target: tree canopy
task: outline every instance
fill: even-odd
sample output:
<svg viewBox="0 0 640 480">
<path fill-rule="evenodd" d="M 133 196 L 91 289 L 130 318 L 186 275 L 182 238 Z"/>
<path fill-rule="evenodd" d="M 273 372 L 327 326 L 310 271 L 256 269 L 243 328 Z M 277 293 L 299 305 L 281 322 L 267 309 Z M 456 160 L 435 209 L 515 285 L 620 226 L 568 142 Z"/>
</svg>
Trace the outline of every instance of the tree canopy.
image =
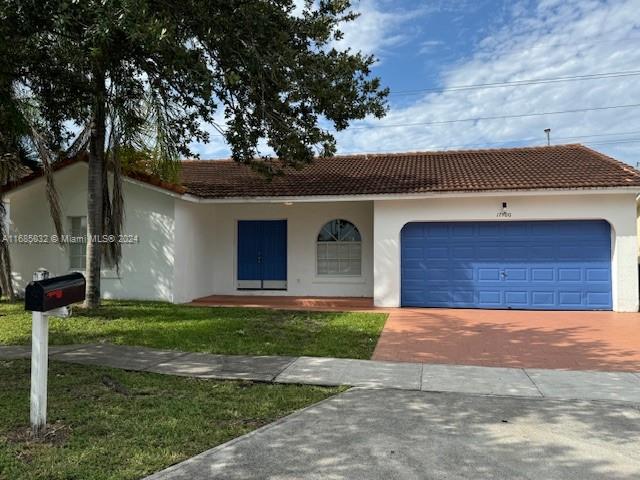
<svg viewBox="0 0 640 480">
<path fill-rule="evenodd" d="M 0 106 L 7 112 L 19 111 L 26 120 L 23 133 L 5 138 L 29 138 L 45 168 L 57 156 L 71 155 L 86 150 L 89 160 L 87 218 L 89 236 L 120 233 L 124 213 L 121 184 L 122 163 L 144 152 L 153 171 L 165 177 L 177 178 L 180 157 L 191 156 L 190 143 L 208 141 L 211 134 L 224 136 L 234 159 L 271 175 L 284 165 L 303 166 L 316 155 L 331 156 L 337 147 L 331 129 L 342 130 L 354 119 L 385 115 L 387 91 L 371 73 L 374 57 L 334 47 L 342 35 L 340 26 L 357 18 L 348 0 L 308 1 L 302 11 L 296 11 L 294 0 L 0 0 L 0 96 Z M 118 244 L 109 244 L 106 249 L 89 241 L 87 245 L 88 294 L 93 305 L 98 303 L 101 256 L 118 265 L 120 252 Z M 264 141 L 280 162 L 260 161 Z M 110 187 L 107 172 L 114 174 Z"/>
<path fill-rule="evenodd" d="M 375 58 L 357 52 L 336 50 L 331 44 L 341 36 L 340 25 L 355 18 L 347 0 L 323 0 L 294 16 L 293 0 L 1 0 L 0 19 L 12 31 L 6 43 L 19 69 L 17 76 L 35 99 L 53 137 L 60 144 L 70 139 L 69 120 L 83 128 L 96 104 L 96 82 L 104 84 L 107 113 L 117 120 L 123 144 L 147 144 L 151 140 L 171 148 L 157 155 L 161 157 L 189 156 L 191 141 L 208 141 L 208 125 L 214 125 L 229 143 L 234 159 L 248 163 L 258 156 L 259 141 L 264 138 L 279 158 L 295 164 L 309 161 L 314 154 L 331 155 L 335 150 L 334 136 L 321 126 L 321 118 L 341 130 L 353 119 L 384 115 L 386 92 L 369 72 Z M 154 130 L 149 132 L 149 117 L 154 117 Z"/>
</svg>

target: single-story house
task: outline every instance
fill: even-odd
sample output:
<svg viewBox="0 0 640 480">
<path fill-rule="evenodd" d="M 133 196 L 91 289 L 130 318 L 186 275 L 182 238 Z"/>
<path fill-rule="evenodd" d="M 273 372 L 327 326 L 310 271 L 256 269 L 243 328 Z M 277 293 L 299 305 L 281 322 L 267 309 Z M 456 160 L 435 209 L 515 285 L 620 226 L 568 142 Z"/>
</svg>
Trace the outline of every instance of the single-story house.
<svg viewBox="0 0 640 480">
<path fill-rule="evenodd" d="M 289 170 L 270 181 L 242 165 L 229 161 L 184 160 L 179 184 L 167 184 L 142 174 L 127 177 L 124 187 L 126 218 L 121 271 L 103 271 L 102 288 L 104 298 L 153 299 L 184 303 L 209 294 L 373 297 L 376 306 L 438 307 L 639 311 L 636 215 L 636 200 L 640 191 L 640 173 L 624 163 L 580 145 L 556 146 L 457 151 L 351 155 L 320 158 L 302 170 Z M 16 286 L 21 289 L 39 267 L 58 274 L 85 268 L 85 245 L 28 244 L 13 242 L 11 248 Z M 34 173 L 11 187 L 5 197 L 9 205 L 12 235 L 53 234 L 42 176 Z M 87 163 L 70 160 L 55 172 L 68 234 L 81 237 L 85 233 Z"/>
</svg>

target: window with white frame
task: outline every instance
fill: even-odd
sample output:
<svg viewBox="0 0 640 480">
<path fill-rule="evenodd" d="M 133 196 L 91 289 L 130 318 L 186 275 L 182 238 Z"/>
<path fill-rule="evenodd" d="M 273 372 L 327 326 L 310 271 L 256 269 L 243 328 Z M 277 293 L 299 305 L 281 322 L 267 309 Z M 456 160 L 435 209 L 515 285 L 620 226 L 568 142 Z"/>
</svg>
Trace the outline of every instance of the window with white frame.
<svg viewBox="0 0 640 480">
<path fill-rule="evenodd" d="M 355 225 L 348 221 L 341 219 L 335 219 L 325 224 L 318 235 L 317 240 L 317 274 L 329 276 L 361 276 L 361 236 Z"/>
<path fill-rule="evenodd" d="M 69 242 L 69 264 L 70 270 L 79 270 L 84 271 L 86 267 L 86 243 L 81 241 Z M 86 216 L 76 216 L 74 217 L 69 217 L 69 229 L 70 236 L 76 239 L 86 238 L 87 230 L 87 221 Z"/>
</svg>

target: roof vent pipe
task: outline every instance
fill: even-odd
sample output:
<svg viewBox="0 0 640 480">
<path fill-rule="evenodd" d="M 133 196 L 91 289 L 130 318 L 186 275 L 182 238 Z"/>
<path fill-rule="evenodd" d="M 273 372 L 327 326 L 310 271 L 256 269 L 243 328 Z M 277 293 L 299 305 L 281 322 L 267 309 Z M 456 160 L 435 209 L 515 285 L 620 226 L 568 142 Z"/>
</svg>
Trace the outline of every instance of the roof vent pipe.
<svg viewBox="0 0 640 480">
<path fill-rule="evenodd" d="M 544 131 L 546 135 L 547 139 L 547 146 L 550 146 L 550 135 L 551 129 L 549 128 L 545 128 Z"/>
</svg>

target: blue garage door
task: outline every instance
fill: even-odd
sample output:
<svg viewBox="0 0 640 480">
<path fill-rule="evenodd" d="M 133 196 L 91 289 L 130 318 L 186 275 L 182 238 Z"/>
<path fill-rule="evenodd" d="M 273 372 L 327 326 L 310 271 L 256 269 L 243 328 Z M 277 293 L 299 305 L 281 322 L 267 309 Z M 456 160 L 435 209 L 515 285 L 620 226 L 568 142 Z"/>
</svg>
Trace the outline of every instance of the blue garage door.
<svg viewBox="0 0 640 480">
<path fill-rule="evenodd" d="M 611 265 L 611 238 L 609 224 L 604 221 L 557 221 L 517 222 L 502 222 L 409 223 L 403 229 L 401 235 L 401 302 L 403 306 L 505 309 L 569 310 L 612 310 Z"/>
</svg>

